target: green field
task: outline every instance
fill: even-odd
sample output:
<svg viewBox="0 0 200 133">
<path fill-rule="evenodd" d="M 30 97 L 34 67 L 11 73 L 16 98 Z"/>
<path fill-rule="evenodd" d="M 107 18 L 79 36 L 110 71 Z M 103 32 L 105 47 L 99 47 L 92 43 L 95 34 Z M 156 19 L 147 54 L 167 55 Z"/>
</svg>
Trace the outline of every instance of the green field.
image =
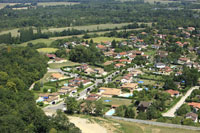
<svg viewBox="0 0 200 133">
<path fill-rule="evenodd" d="M 66 66 L 72 66 L 79 65 L 79 63 L 72 62 L 70 61 L 66 61 L 68 62 L 60 63 L 53 63 L 49 64 L 49 67 L 52 69 L 56 69 Z"/>
<path fill-rule="evenodd" d="M 100 100 L 104 103 L 102 104 L 111 105 L 130 105 L 132 100 L 126 99 L 116 98 L 106 97 L 102 97 Z M 103 100 L 112 100 L 110 102 L 106 102 Z"/>
<path fill-rule="evenodd" d="M 36 50 L 39 52 L 42 53 L 53 53 L 57 51 L 59 49 L 55 48 L 41 48 Z"/>
<path fill-rule="evenodd" d="M 80 4 L 77 2 L 40 2 L 36 4 L 39 6 L 43 6 L 44 7 L 49 6 L 53 6 L 66 5 L 71 5 Z"/>
<path fill-rule="evenodd" d="M 39 43 L 44 43 L 48 46 L 55 40 L 47 39 L 37 39 L 35 40 L 30 41 L 17 45 L 20 46 L 25 46 L 23 47 L 27 46 L 28 43 L 36 44 Z"/>
<path fill-rule="evenodd" d="M 113 40 L 118 41 L 126 40 L 122 38 L 106 37 L 96 37 L 98 38 L 95 38 L 85 39 L 89 41 L 92 39 L 95 43 L 108 42 L 106 41 L 112 42 Z"/>
</svg>

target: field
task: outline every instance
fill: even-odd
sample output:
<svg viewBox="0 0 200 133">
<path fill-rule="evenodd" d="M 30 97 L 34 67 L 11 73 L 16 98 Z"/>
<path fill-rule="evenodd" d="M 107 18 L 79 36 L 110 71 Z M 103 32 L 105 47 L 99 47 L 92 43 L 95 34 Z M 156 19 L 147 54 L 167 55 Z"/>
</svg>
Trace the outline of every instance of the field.
<svg viewBox="0 0 200 133">
<path fill-rule="evenodd" d="M 0 9 L 1 9 L 7 6 L 7 5 L 11 5 L 12 6 L 20 3 L 0 3 Z"/>
<path fill-rule="evenodd" d="M 102 104 L 111 105 L 130 105 L 131 104 L 131 100 L 127 99 L 115 98 L 106 97 L 102 97 L 100 100 L 104 103 Z M 106 102 L 103 100 L 112 100 L 110 102 Z"/>
<path fill-rule="evenodd" d="M 165 0 L 144 0 L 144 2 L 147 2 L 151 4 L 154 4 L 154 2 L 159 2 L 163 4 L 166 4 L 174 2 L 179 2 L 179 1 Z M 134 0 L 118 0 L 122 2 L 131 1 L 136 1 Z"/>
<path fill-rule="evenodd" d="M 44 43 L 48 46 L 54 41 L 50 39 L 38 39 L 30 41 L 29 41 L 21 44 L 17 46 L 25 46 L 23 47 L 27 46 L 28 43 L 36 44 L 39 43 Z"/>
<path fill-rule="evenodd" d="M 49 67 L 52 69 L 56 69 L 66 66 L 72 66 L 79 65 L 79 63 L 72 62 L 70 61 L 66 61 L 68 62 L 60 63 L 53 63 L 49 64 Z"/>
<path fill-rule="evenodd" d="M 53 48 L 41 48 L 36 50 L 39 52 L 42 53 L 53 53 L 57 51 L 59 49 Z"/>
<path fill-rule="evenodd" d="M 95 43 L 108 42 L 106 41 L 112 42 L 113 40 L 117 41 L 121 41 L 126 39 L 120 38 L 106 37 L 96 37 L 98 38 L 95 38 L 85 39 L 89 41 L 92 39 Z"/>
<path fill-rule="evenodd" d="M 69 5 L 80 4 L 77 2 L 40 2 L 36 4 L 39 6 L 43 6 L 44 7 L 49 6 L 53 6 L 66 5 L 64 6 Z"/>
</svg>

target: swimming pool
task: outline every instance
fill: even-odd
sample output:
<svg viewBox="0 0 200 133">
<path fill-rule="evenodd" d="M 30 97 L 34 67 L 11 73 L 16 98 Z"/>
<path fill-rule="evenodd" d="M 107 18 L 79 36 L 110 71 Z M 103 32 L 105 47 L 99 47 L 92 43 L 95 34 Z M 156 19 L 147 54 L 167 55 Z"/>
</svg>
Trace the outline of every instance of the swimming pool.
<svg viewBox="0 0 200 133">
<path fill-rule="evenodd" d="M 106 113 L 105 115 L 111 116 L 115 113 L 115 109 L 111 109 L 107 112 Z"/>
<path fill-rule="evenodd" d="M 36 100 L 36 103 L 41 102 L 45 101 L 44 100 L 43 98 L 40 98 Z"/>
</svg>

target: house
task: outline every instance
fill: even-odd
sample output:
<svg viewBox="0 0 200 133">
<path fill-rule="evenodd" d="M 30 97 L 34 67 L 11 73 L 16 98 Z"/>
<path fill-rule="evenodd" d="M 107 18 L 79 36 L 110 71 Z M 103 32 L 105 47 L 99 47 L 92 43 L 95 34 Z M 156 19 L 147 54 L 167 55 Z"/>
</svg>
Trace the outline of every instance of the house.
<svg viewBox="0 0 200 133">
<path fill-rule="evenodd" d="M 68 90 L 62 89 L 58 91 L 59 95 L 66 95 L 68 92 Z"/>
<path fill-rule="evenodd" d="M 120 68 L 125 66 L 125 64 L 120 63 L 116 63 L 118 64 L 115 64 L 115 68 Z"/>
<path fill-rule="evenodd" d="M 173 70 L 169 67 L 167 65 L 166 67 L 161 69 L 161 72 L 166 75 L 170 75 L 172 71 L 173 73 Z"/>
<path fill-rule="evenodd" d="M 131 64 L 131 60 L 123 59 L 119 59 L 121 60 L 117 60 L 121 63 L 124 63 Z"/>
<path fill-rule="evenodd" d="M 107 51 L 109 52 L 104 52 L 105 57 L 106 56 L 110 56 L 113 57 L 117 54 L 113 51 Z"/>
<path fill-rule="evenodd" d="M 133 78 L 131 74 L 126 74 L 128 75 L 123 76 L 121 80 L 121 83 L 131 83 Z"/>
<path fill-rule="evenodd" d="M 118 59 L 123 57 L 127 57 L 129 55 L 125 52 L 121 52 L 120 54 L 119 52 L 115 58 L 119 58 Z"/>
<path fill-rule="evenodd" d="M 144 73 L 140 70 L 138 69 L 134 69 L 130 71 L 130 75 L 131 74 L 134 76 L 142 75 Z"/>
<path fill-rule="evenodd" d="M 132 54 L 135 55 L 144 55 L 144 52 L 140 51 L 133 51 Z"/>
<path fill-rule="evenodd" d="M 102 93 L 102 96 L 109 97 L 115 96 L 116 95 L 120 95 L 121 93 L 121 89 L 112 88 L 108 88 L 102 87 L 100 88 L 99 89 L 101 95 Z"/>
<path fill-rule="evenodd" d="M 190 112 L 186 114 L 185 117 L 187 119 L 192 119 L 196 124 L 198 121 L 198 115 L 196 113 Z"/>
<path fill-rule="evenodd" d="M 159 50 L 157 53 L 157 55 L 161 57 L 162 58 L 164 58 L 168 56 L 168 52 Z"/>
<path fill-rule="evenodd" d="M 163 63 L 157 63 L 156 62 L 155 67 L 159 69 L 165 68 L 166 65 Z"/>
<path fill-rule="evenodd" d="M 61 80 L 67 78 L 65 76 L 59 73 L 55 73 L 51 74 L 51 80 L 54 81 Z"/>
<path fill-rule="evenodd" d="M 103 70 L 105 69 L 100 68 L 95 68 L 94 71 L 99 74 L 102 75 L 106 75 L 108 73 Z"/>
<path fill-rule="evenodd" d="M 100 99 L 101 98 L 100 95 L 95 94 L 91 94 L 85 99 L 88 101 L 96 101 Z"/>
<path fill-rule="evenodd" d="M 128 59 L 131 60 L 135 59 L 136 55 L 130 55 L 129 54 Z"/>
<path fill-rule="evenodd" d="M 46 54 L 46 56 L 50 59 L 55 59 L 56 57 L 56 55 L 54 54 Z"/>
<path fill-rule="evenodd" d="M 82 71 L 80 70 L 84 71 L 90 67 L 88 65 L 84 63 L 85 64 L 83 64 L 80 66 L 76 67 L 77 70 Z"/>
<path fill-rule="evenodd" d="M 152 102 L 142 101 L 141 101 L 138 106 L 137 109 L 139 111 L 146 112 L 146 110 L 150 107 L 151 103 Z"/>
<path fill-rule="evenodd" d="M 196 102 L 192 102 L 187 104 L 190 106 L 192 106 L 197 112 L 200 108 L 200 103 Z"/>
<path fill-rule="evenodd" d="M 99 44 L 98 46 L 97 44 L 97 48 L 99 48 L 101 50 L 106 50 L 107 48 L 103 45 Z"/>
<path fill-rule="evenodd" d="M 177 97 L 181 94 L 180 93 L 179 91 L 175 91 L 175 90 L 170 89 L 165 91 L 171 95 L 171 97 Z"/>
<path fill-rule="evenodd" d="M 67 60 L 63 58 L 55 58 L 54 61 L 56 63 L 62 63 L 67 62 Z"/>
<path fill-rule="evenodd" d="M 130 89 L 128 90 L 132 91 L 138 88 L 138 83 L 126 83 L 122 85 L 121 88 L 124 89 Z"/>
<path fill-rule="evenodd" d="M 45 102 L 44 100 L 44 104 L 55 104 L 59 101 L 59 97 L 55 96 L 50 98 L 48 98 Z"/>
<path fill-rule="evenodd" d="M 106 61 L 103 65 L 105 66 L 110 65 L 114 62 L 112 61 Z"/>
<path fill-rule="evenodd" d="M 180 57 L 178 61 L 179 64 L 182 64 L 190 62 L 190 59 L 189 59 L 185 57 Z"/>
<path fill-rule="evenodd" d="M 84 72 L 87 74 L 91 74 L 95 73 L 95 70 L 91 68 L 87 68 Z"/>
</svg>

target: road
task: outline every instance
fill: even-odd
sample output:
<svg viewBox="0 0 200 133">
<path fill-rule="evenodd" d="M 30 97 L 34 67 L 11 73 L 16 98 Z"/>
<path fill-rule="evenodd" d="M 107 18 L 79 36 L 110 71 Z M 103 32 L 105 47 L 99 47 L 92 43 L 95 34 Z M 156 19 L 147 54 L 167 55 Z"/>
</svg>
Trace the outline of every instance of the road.
<svg viewBox="0 0 200 133">
<path fill-rule="evenodd" d="M 182 98 L 178 101 L 176 105 L 174 106 L 169 110 L 165 113 L 162 114 L 163 116 L 168 117 L 175 117 L 175 112 L 178 111 L 176 110 L 180 108 L 187 98 L 189 95 L 190 97 L 190 93 L 191 94 L 193 90 L 198 89 L 199 89 L 199 86 L 195 86 L 195 87 L 190 88 L 184 96 L 182 96 Z"/>
</svg>

